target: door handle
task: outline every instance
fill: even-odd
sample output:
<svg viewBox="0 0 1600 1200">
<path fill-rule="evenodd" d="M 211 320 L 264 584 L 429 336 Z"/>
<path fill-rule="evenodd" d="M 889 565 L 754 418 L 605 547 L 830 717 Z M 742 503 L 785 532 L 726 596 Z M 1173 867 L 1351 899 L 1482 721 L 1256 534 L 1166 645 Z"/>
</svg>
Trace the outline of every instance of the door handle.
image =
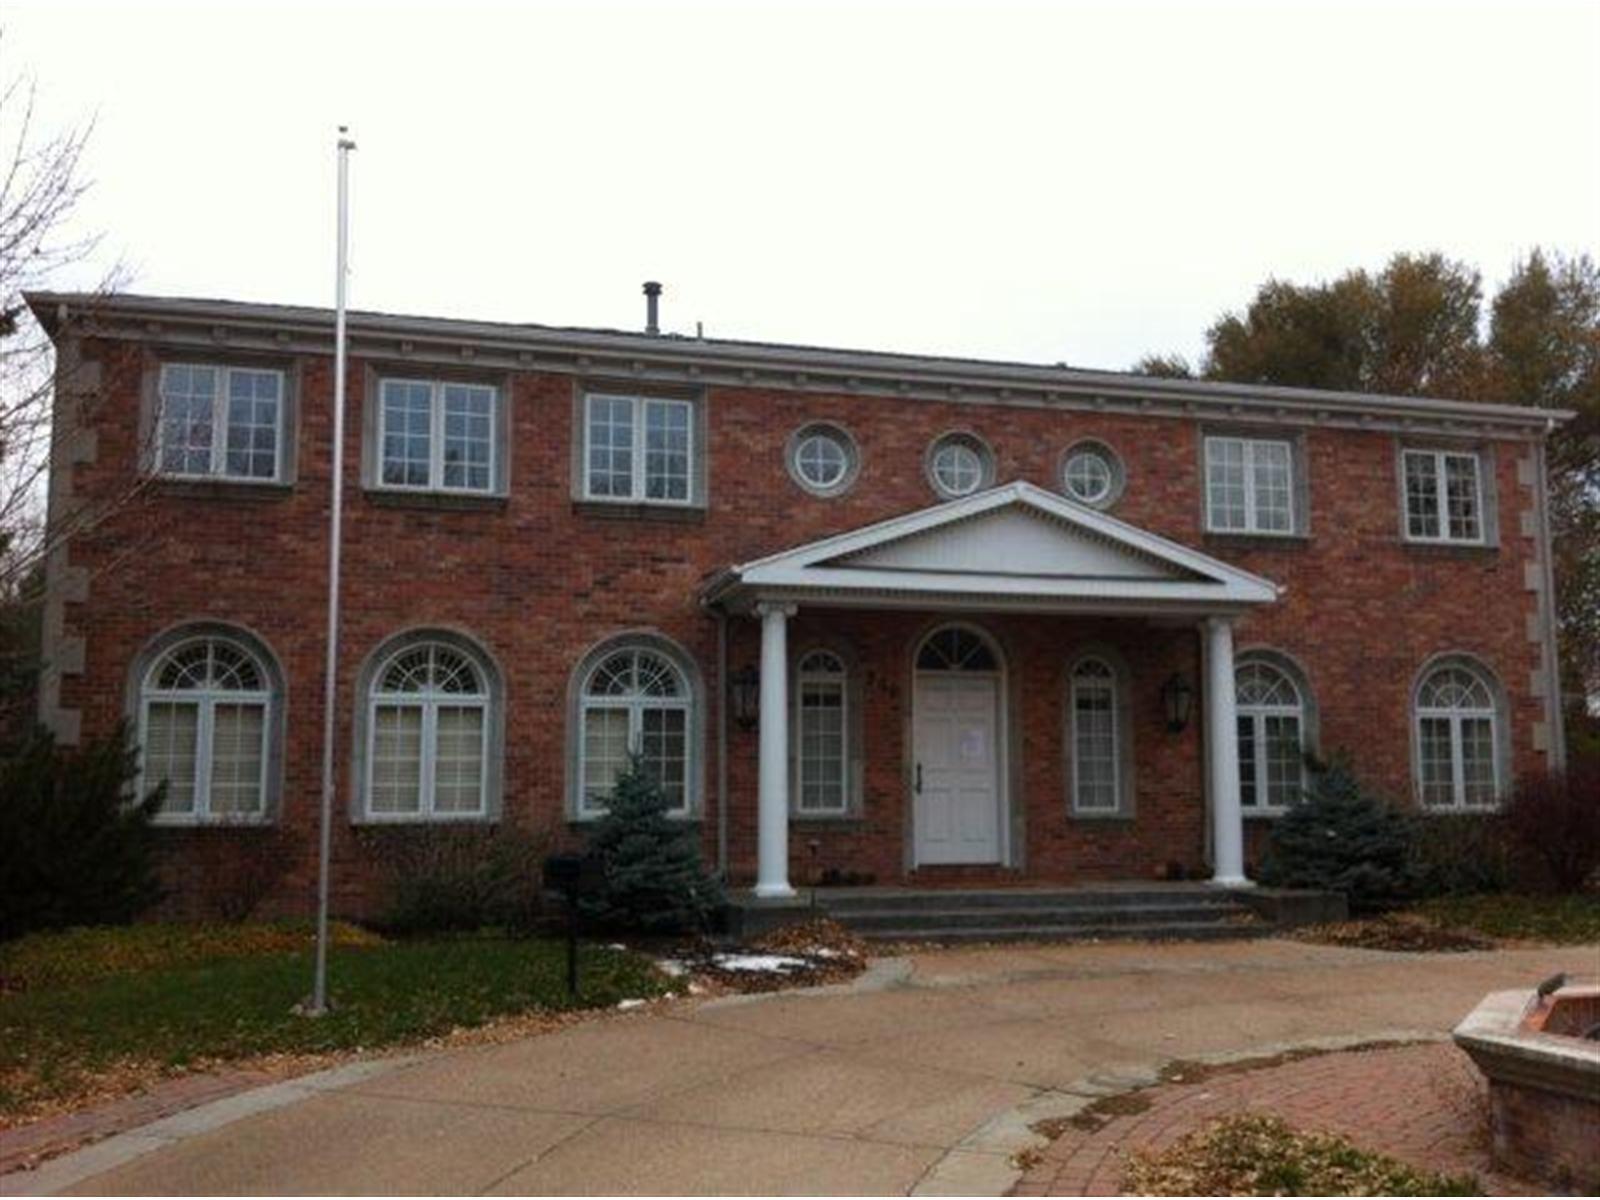
<svg viewBox="0 0 1600 1200">
<path fill-rule="evenodd" d="M 922 778 L 922 764 L 917 761 L 915 769 L 915 781 L 914 788 L 915 794 L 920 795 L 923 789 Z"/>
</svg>

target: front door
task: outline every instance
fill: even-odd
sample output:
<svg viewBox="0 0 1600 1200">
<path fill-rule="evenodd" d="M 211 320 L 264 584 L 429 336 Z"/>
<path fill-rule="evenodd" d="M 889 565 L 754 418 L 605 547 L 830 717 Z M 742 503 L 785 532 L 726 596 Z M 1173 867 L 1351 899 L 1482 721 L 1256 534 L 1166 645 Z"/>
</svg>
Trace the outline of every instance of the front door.
<svg viewBox="0 0 1600 1200">
<path fill-rule="evenodd" d="M 998 863 L 1001 857 L 998 722 L 999 679 L 994 676 L 959 673 L 918 673 L 915 694 L 913 786 L 916 864 Z"/>
</svg>

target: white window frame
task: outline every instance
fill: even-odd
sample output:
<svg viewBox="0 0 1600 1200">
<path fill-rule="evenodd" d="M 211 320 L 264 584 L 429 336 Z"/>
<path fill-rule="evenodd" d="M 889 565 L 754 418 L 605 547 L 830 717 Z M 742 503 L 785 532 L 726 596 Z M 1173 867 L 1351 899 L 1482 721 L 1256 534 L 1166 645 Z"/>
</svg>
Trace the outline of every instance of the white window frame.
<svg viewBox="0 0 1600 1200">
<path fill-rule="evenodd" d="M 397 647 L 373 672 L 367 694 L 365 757 L 362 794 L 362 820 L 373 824 L 396 823 L 481 821 L 486 817 L 490 762 L 490 690 L 484 667 L 472 655 L 449 643 L 422 640 Z M 414 812 L 378 812 L 372 806 L 378 710 L 382 708 L 421 708 L 423 716 L 419 760 L 418 809 Z M 480 766 L 477 808 L 470 811 L 435 812 L 438 709 L 442 708 L 472 708 L 481 712 Z M 443 649 L 467 662 L 476 676 L 477 693 L 445 692 L 430 686 L 418 692 L 383 692 L 382 681 L 396 659 L 423 649 Z"/>
<path fill-rule="evenodd" d="M 831 818 L 847 815 L 851 809 L 850 784 L 851 770 L 850 735 L 849 668 L 842 656 L 831 650 L 817 648 L 803 652 L 797 663 L 793 696 L 796 746 L 795 753 L 795 786 L 793 808 L 796 819 Z M 840 800 L 835 807 L 802 807 L 803 791 L 807 778 L 805 744 L 805 713 L 804 696 L 806 684 L 823 684 L 837 688 L 839 693 L 840 749 L 838 783 Z M 825 656 L 837 664 L 837 671 L 807 671 L 801 668 L 814 656 Z"/>
<path fill-rule="evenodd" d="M 284 473 L 287 401 L 287 380 L 285 372 L 277 368 L 182 360 L 161 363 L 158 374 L 153 443 L 153 473 L 162 478 L 182 480 L 223 480 L 232 483 L 267 485 L 281 483 Z M 273 375 L 279 381 L 275 430 L 273 471 L 270 477 L 231 473 L 227 469 L 228 415 L 231 376 L 235 371 Z M 166 469 L 164 464 L 167 446 L 166 417 L 168 372 L 174 369 L 207 370 L 217 373 L 217 383 L 212 396 L 211 438 L 209 469 L 204 473 Z"/>
<path fill-rule="evenodd" d="M 1072 766 L 1072 810 L 1074 815 L 1096 817 L 1116 816 L 1122 814 L 1124 799 L 1122 733 L 1119 714 L 1120 700 L 1119 676 L 1115 665 L 1099 655 L 1089 654 L 1075 660 L 1070 668 L 1068 695 Z M 1080 752 L 1078 703 L 1081 673 L 1089 666 L 1099 667 L 1106 674 L 1093 676 L 1092 682 L 1096 690 L 1104 690 L 1109 697 L 1110 729 L 1112 753 L 1112 804 L 1083 804 L 1082 756 Z"/>
<path fill-rule="evenodd" d="M 1418 681 L 1413 704 L 1413 736 L 1416 748 L 1415 784 L 1420 807 L 1426 812 L 1490 812 L 1499 809 L 1502 778 L 1500 713 L 1494 682 L 1481 671 L 1457 662 L 1446 662 L 1433 665 Z M 1448 722 L 1451 760 L 1451 796 L 1448 803 L 1429 802 L 1424 795 L 1424 752 L 1423 724 L 1424 720 L 1444 720 Z M 1463 723 L 1468 720 L 1487 720 L 1489 728 L 1490 765 L 1494 786 L 1494 794 L 1488 802 L 1468 802 L 1466 792 Z M 1470 674 L 1484 690 L 1488 698 L 1487 707 L 1475 708 L 1423 706 L 1419 698 L 1434 675 L 1447 670 L 1455 670 Z"/>
<path fill-rule="evenodd" d="M 152 824 L 167 825 L 237 824 L 263 824 L 271 820 L 268 811 L 268 789 L 272 771 L 270 758 L 274 695 L 270 675 L 261 659 L 238 641 L 220 635 L 204 634 L 180 640 L 156 654 L 146 669 L 140 688 L 138 741 L 141 763 L 136 792 L 142 798 L 161 781 L 149 779 L 145 766 L 151 704 L 192 704 L 198 708 L 196 727 L 195 776 L 193 782 L 194 808 L 188 812 L 157 811 L 152 817 Z M 219 704 L 260 707 L 262 714 L 262 735 L 257 809 L 253 812 L 212 813 L 210 809 L 215 707 Z M 150 681 L 168 660 L 195 643 L 223 643 L 251 661 L 265 687 L 254 690 L 234 690 L 215 688 L 167 689 L 152 687 Z"/>
<path fill-rule="evenodd" d="M 671 656 L 650 646 L 626 645 L 611 649 L 599 655 L 584 675 L 580 686 L 577 729 L 575 816 L 578 821 L 591 821 L 603 817 L 608 810 L 604 805 L 591 804 L 586 785 L 589 753 L 587 737 L 588 713 L 595 710 L 626 711 L 628 718 L 628 754 L 640 754 L 643 744 L 644 711 L 679 711 L 683 713 L 684 779 L 681 805 L 665 810 L 670 817 L 689 818 L 694 811 L 695 752 L 694 741 L 694 694 L 689 677 Z M 676 680 L 679 695 L 666 697 L 645 695 L 636 691 L 628 695 L 594 696 L 590 691 L 596 673 L 619 655 L 636 656 L 646 653 L 666 666 Z"/>
<path fill-rule="evenodd" d="M 1295 537 L 1299 528 L 1297 463 L 1294 442 L 1280 438 L 1257 438 L 1234 434 L 1208 434 L 1203 438 L 1204 494 L 1205 525 L 1207 533 L 1242 535 L 1257 537 Z M 1245 524 L 1240 527 L 1218 525 L 1212 502 L 1212 446 L 1237 442 L 1243 449 Z M 1286 456 L 1287 470 L 1288 527 L 1284 529 L 1263 528 L 1260 524 L 1255 470 L 1257 447 L 1282 447 Z"/>
<path fill-rule="evenodd" d="M 502 431 L 500 415 L 501 391 L 495 384 L 458 380 L 386 375 L 379 377 L 374 461 L 372 470 L 373 486 L 379 490 L 416 493 L 441 493 L 463 495 L 493 495 L 500 469 Z M 445 484 L 445 416 L 444 391 L 445 387 L 461 387 L 486 391 L 490 397 L 490 450 L 487 482 L 484 488 Z M 390 383 L 429 388 L 429 480 L 424 485 L 385 481 L 387 388 Z"/>
<path fill-rule="evenodd" d="M 681 508 L 694 507 L 696 500 L 699 452 L 695 402 L 676 397 L 642 396 L 624 393 L 593 391 L 584 394 L 581 472 L 583 500 L 601 503 L 645 504 Z M 625 496 L 598 494 L 592 490 L 590 460 L 593 405 L 598 400 L 628 402 L 630 415 L 631 492 Z M 646 412 L 651 406 L 678 407 L 686 411 L 688 434 L 685 496 L 681 499 L 647 496 Z"/>
<path fill-rule="evenodd" d="M 1400 480 L 1403 532 L 1406 541 L 1427 544 L 1485 545 L 1488 537 L 1488 523 L 1485 502 L 1482 455 L 1474 450 L 1434 448 L 1406 448 L 1402 450 Z M 1446 468 L 1449 459 L 1467 459 L 1473 463 L 1473 504 L 1478 532 L 1476 537 L 1460 537 L 1451 535 Z M 1412 458 L 1432 459 L 1434 468 L 1433 495 L 1439 532 L 1434 535 L 1412 533 L 1411 520 L 1412 516 L 1408 466 Z"/>
<path fill-rule="evenodd" d="M 1281 816 L 1290 810 L 1288 805 L 1269 803 L 1267 719 L 1273 717 L 1292 717 L 1296 719 L 1298 748 L 1303 757 L 1307 746 L 1307 709 L 1305 697 L 1300 686 L 1293 676 L 1275 663 L 1261 658 L 1243 658 L 1235 667 L 1236 719 L 1249 719 L 1252 723 L 1250 736 L 1253 748 L 1253 781 L 1256 799 L 1254 803 L 1244 803 L 1241 793 L 1241 807 L 1245 815 L 1266 816 Z M 1296 698 L 1294 705 L 1282 704 L 1247 703 L 1237 697 L 1238 676 L 1245 668 L 1261 667 L 1272 672 L 1285 682 Z M 1300 781 L 1305 782 L 1303 764 Z"/>
</svg>

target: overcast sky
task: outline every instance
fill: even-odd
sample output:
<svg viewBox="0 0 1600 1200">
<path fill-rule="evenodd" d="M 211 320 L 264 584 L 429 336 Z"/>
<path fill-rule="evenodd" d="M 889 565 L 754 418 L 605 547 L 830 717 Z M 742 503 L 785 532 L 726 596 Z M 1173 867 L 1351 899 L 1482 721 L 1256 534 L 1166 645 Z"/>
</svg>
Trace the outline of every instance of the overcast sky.
<svg viewBox="0 0 1600 1200">
<path fill-rule="evenodd" d="M 664 325 L 713 335 L 1126 368 L 1146 350 L 1201 351 L 1205 326 L 1270 275 L 1305 281 L 1381 264 L 1394 250 L 1438 250 L 1478 265 L 1492 286 L 1530 246 L 1600 250 L 1600 3 L 1379 3 L 780 4 L 164 4 L 5 0 L 0 69 L 37 75 L 47 125 L 99 117 L 86 171 L 97 183 L 83 216 L 132 267 L 134 291 L 331 305 L 336 125 L 353 128 L 353 305 L 443 316 L 631 327 L 642 321 L 641 280 L 665 281 Z"/>
</svg>

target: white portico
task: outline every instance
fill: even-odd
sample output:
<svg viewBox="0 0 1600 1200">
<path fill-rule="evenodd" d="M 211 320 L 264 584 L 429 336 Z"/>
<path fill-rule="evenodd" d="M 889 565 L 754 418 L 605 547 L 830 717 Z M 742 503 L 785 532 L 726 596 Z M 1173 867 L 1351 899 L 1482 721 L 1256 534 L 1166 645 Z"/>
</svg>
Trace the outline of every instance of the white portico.
<svg viewBox="0 0 1600 1200">
<path fill-rule="evenodd" d="M 949 618 L 916 654 L 911 691 L 911 754 L 906 771 L 913 865 L 1004 862 L 1010 853 L 1004 807 L 1008 739 L 1007 664 L 999 646 L 987 641 L 977 623 L 984 614 L 1010 613 L 1136 619 L 1173 629 L 1189 626 L 1200 636 L 1203 679 L 1205 784 L 1214 884 L 1245 885 L 1234 689 L 1234 622 L 1243 612 L 1278 599 L 1274 583 L 1028 483 L 1015 482 L 732 567 L 711 581 L 704 599 L 726 611 L 754 616 L 761 622 L 757 897 L 779 898 L 795 894 L 789 880 L 791 704 L 790 623 L 805 609 L 914 610 Z M 892 748 L 868 746 L 865 753 L 892 753 Z"/>
</svg>

